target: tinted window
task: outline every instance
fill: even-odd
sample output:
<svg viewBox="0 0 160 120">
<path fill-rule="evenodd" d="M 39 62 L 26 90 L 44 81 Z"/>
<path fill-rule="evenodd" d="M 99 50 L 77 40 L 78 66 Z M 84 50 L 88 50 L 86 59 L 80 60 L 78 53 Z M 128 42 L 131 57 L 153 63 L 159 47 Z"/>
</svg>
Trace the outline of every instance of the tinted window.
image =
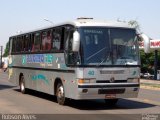
<svg viewBox="0 0 160 120">
<path fill-rule="evenodd" d="M 25 35 L 24 38 L 24 42 L 25 46 L 24 44 L 24 50 L 25 52 L 29 51 L 29 35 Z"/>
<path fill-rule="evenodd" d="M 40 38 L 40 33 L 38 32 L 34 34 L 34 43 L 32 47 L 32 51 L 35 52 L 40 51 L 41 39 L 40 40 L 41 36 Z"/>
<path fill-rule="evenodd" d="M 51 30 L 49 31 L 44 31 L 42 34 L 42 49 L 43 51 L 47 51 L 51 49 L 51 43 L 52 35 Z"/>
<path fill-rule="evenodd" d="M 53 30 L 53 40 L 52 49 L 57 51 L 61 49 L 62 35 L 62 28 L 57 28 Z"/>
</svg>

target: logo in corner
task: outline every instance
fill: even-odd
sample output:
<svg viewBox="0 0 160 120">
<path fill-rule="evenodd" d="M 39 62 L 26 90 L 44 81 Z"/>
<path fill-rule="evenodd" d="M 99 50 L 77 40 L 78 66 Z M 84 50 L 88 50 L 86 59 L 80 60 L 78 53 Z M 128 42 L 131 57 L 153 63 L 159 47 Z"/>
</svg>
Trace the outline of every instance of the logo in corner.
<svg viewBox="0 0 160 120">
<path fill-rule="evenodd" d="M 115 78 L 113 77 L 110 78 L 110 83 L 114 83 L 115 82 Z"/>
</svg>

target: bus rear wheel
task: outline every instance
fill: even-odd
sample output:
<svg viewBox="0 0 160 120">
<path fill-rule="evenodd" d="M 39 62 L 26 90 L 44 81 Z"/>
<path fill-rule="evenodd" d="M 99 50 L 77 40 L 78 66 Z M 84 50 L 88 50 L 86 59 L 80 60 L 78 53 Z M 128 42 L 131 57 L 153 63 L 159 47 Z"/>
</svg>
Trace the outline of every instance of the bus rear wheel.
<svg viewBox="0 0 160 120">
<path fill-rule="evenodd" d="M 25 84 L 24 80 L 24 76 L 21 76 L 20 81 L 20 89 L 21 93 L 25 94 L 26 92 Z"/>
<path fill-rule="evenodd" d="M 105 104 L 108 106 L 115 106 L 118 101 L 118 99 L 105 99 Z"/>
<path fill-rule="evenodd" d="M 66 100 L 65 96 L 64 87 L 62 83 L 58 83 L 56 91 L 57 102 L 61 105 L 65 105 L 66 104 Z"/>
</svg>

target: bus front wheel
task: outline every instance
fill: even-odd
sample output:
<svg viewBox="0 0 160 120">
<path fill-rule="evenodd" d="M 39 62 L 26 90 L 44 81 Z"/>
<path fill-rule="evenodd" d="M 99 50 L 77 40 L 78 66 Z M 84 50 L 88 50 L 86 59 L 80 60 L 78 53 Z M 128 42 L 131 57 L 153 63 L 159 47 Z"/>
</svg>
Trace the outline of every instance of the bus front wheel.
<svg viewBox="0 0 160 120">
<path fill-rule="evenodd" d="M 65 105 L 66 104 L 66 100 L 65 96 L 64 87 L 62 83 L 58 83 L 56 91 L 57 101 L 60 105 Z"/>
<path fill-rule="evenodd" d="M 24 80 L 24 76 L 21 76 L 20 81 L 20 89 L 21 93 L 25 94 L 26 92 L 25 84 Z"/>
</svg>

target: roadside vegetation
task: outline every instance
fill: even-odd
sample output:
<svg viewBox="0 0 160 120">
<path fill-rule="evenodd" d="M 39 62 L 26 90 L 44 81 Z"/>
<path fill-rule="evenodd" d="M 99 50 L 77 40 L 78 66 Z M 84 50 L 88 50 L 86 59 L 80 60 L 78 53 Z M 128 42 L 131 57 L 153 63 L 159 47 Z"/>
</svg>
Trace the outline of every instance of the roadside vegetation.
<svg viewBox="0 0 160 120">
<path fill-rule="evenodd" d="M 148 86 L 158 88 L 160 88 L 160 84 L 156 84 L 148 83 L 141 83 L 142 86 Z"/>
<path fill-rule="evenodd" d="M 160 84 L 147 83 L 141 83 L 140 87 L 146 89 L 159 90 L 160 90 Z"/>
</svg>

